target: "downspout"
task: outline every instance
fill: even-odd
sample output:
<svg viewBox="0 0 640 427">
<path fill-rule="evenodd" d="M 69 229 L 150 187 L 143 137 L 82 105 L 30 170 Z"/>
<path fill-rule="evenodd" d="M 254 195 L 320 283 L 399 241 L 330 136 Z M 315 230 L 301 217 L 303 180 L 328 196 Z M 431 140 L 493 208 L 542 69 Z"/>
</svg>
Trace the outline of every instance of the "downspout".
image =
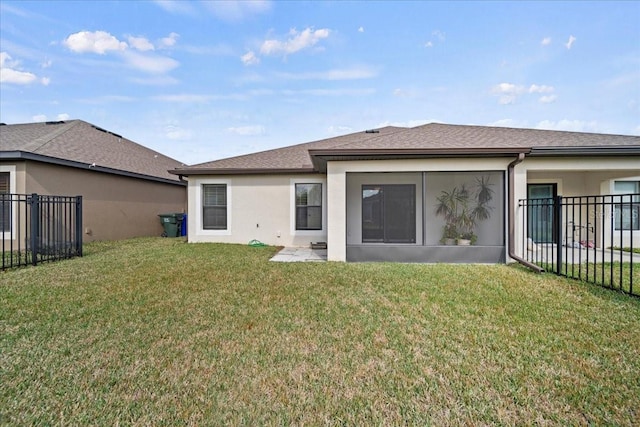
<svg viewBox="0 0 640 427">
<path fill-rule="evenodd" d="M 508 235 L 509 257 L 539 274 L 540 273 L 544 272 L 544 269 L 524 259 L 516 254 L 514 250 L 515 246 L 515 220 L 514 216 L 515 206 L 515 175 L 514 170 L 515 166 L 522 162 L 525 157 L 525 153 L 519 153 L 517 158 L 508 165 Z"/>
</svg>

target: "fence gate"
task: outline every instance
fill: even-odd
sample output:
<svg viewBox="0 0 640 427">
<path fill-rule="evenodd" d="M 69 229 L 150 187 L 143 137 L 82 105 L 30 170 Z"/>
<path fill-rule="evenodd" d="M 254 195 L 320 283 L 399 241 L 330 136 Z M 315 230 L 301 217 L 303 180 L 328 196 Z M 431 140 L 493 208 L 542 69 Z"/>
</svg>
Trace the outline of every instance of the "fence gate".
<svg viewBox="0 0 640 427">
<path fill-rule="evenodd" d="M 640 194 L 628 194 L 545 198 L 537 199 L 520 199 L 519 204 L 519 213 L 522 245 L 521 252 L 526 260 L 540 266 L 549 272 L 619 290 L 630 295 L 640 296 Z"/>
<path fill-rule="evenodd" d="M 31 194 L 0 194 L 0 231 L 2 235 L 2 270 L 17 267 L 70 258 L 82 255 L 82 196 L 76 196 L 72 197 Z"/>
</svg>

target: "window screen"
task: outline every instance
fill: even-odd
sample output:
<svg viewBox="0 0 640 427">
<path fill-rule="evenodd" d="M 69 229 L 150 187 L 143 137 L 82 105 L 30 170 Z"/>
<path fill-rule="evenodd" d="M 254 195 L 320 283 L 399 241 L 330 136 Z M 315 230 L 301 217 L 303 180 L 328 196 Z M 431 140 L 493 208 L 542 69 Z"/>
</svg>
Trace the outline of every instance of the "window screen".
<svg viewBox="0 0 640 427">
<path fill-rule="evenodd" d="M 295 185 L 296 195 L 296 230 L 322 230 L 322 184 L 318 183 L 302 183 Z"/>
<path fill-rule="evenodd" d="M 227 189 L 226 184 L 205 184 L 202 186 L 203 202 L 203 229 L 222 230 L 227 230 Z"/>
</svg>

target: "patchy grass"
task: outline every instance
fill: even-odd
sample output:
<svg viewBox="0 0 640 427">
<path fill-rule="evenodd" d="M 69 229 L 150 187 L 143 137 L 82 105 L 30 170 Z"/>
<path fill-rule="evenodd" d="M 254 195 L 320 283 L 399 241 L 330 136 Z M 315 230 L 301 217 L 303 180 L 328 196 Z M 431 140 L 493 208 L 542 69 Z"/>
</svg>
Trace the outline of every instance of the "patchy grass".
<svg viewBox="0 0 640 427">
<path fill-rule="evenodd" d="M 139 239 L 86 245 L 84 258 L 0 273 L 0 425 L 223 425 L 318 425 L 396 425 L 400 424 L 439 425 L 633 425 L 640 417 L 640 357 L 640 300 L 578 282 L 507 266 L 310 263 L 268 263 L 276 249 L 214 244 L 185 244 L 179 239 Z"/>
<path fill-rule="evenodd" d="M 627 252 L 632 252 L 638 254 L 640 254 L 640 248 L 634 247 L 636 248 L 624 247 L 614 247 L 611 249 Z"/>
</svg>

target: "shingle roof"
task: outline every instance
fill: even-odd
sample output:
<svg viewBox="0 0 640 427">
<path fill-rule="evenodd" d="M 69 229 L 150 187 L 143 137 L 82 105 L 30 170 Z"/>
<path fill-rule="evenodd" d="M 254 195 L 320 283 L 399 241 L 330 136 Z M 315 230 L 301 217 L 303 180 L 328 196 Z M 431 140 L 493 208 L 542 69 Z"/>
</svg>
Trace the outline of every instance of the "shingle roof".
<svg viewBox="0 0 640 427">
<path fill-rule="evenodd" d="M 4 125 L 0 126 L 0 152 L 27 153 L 89 166 L 93 164 L 104 171 L 112 170 L 178 182 L 178 178 L 167 170 L 182 167 L 182 163 L 118 135 L 81 120 L 72 120 L 68 121 Z"/>
<path fill-rule="evenodd" d="M 431 123 L 410 129 L 406 132 L 398 133 L 383 138 L 370 141 L 356 141 L 342 145 L 341 149 L 440 149 L 509 148 L 551 148 L 634 146 L 640 145 L 640 136 L 630 136 L 531 129 L 443 124 Z"/>
<path fill-rule="evenodd" d="M 389 153 L 412 150 L 415 157 L 420 153 L 427 154 L 431 151 L 438 151 L 445 154 L 448 150 L 458 155 L 484 149 L 497 153 L 502 151 L 511 153 L 518 150 L 571 149 L 581 148 L 597 150 L 618 147 L 633 147 L 640 150 L 640 137 L 632 136 L 541 130 L 479 126 L 453 125 L 432 123 L 412 128 L 388 127 L 378 129 L 375 134 L 367 131 L 261 152 L 179 168 L 171 172 L 178 174 L 272 173 L 293 171 L 306 172 L 319 171 L 318 164 L 312 161 L 315 155 L 331 153 L 333 155 L 363 153 L 371 154 L 377 151 Z"/>
<path fill-rule="evenodd" d="M 371 140 L 398 132 L 406 131 L 406 128 L 388 126 L 374 131 L 355 133 L 291 146 L 208 162 L 194 165 L 180 169 L 193 171 L 214 169 L 225 170 L 251 169 L 256 170 L 312 170 L 313 166 L 309 153 L 309 149 L 328 149 L 351 143 Z"/>
</svg>

